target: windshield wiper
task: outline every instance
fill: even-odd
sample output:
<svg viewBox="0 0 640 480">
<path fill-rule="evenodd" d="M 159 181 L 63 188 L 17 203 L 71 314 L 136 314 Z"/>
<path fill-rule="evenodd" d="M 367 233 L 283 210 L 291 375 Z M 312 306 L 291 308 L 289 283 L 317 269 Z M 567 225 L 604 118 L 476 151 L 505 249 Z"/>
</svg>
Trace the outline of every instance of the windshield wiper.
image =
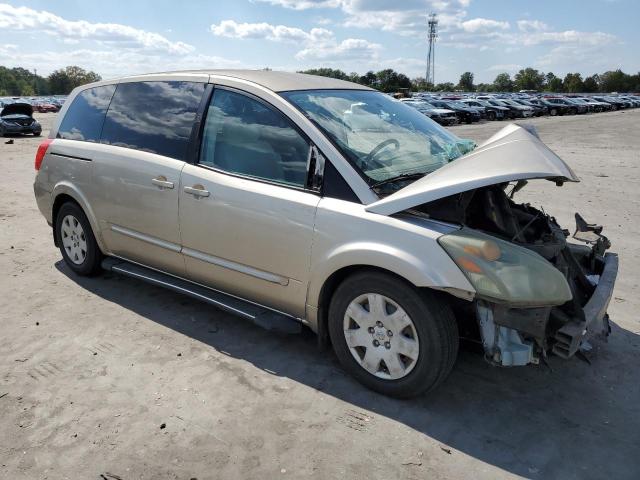
<svg viewBox="0 0 640 480">
<path fill-rule="evenodd" d="M 387 184 L 392 183 L 403 180 L 408 180 L 416 178 L 421 178 L 427 174 L 423 172 L 414 172 L 412 173 L 405 173 L 376 182 L 371 185 L 370 188 L 371 189 Z"/>
</svg>

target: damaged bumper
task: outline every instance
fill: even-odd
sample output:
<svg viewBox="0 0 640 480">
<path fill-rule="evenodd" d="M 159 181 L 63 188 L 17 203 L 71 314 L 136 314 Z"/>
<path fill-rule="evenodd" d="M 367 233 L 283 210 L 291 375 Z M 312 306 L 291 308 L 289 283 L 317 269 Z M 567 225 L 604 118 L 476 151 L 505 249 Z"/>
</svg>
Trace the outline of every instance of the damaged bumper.
<svg viewBox="0 0 640 480">
<path fill-rule="evenodd" d="M 618 256 L 614 253 L 606 253 L 603 259 L 603 269 L 598 281 L 597 286 L 592 296 L 583 308 L 584 320 L 570 322 L 561 327 L 554 335 L 556 341 L 551 351 L 560 357 L 569 358 L 577 352 L 583 340 L 592 336 L 599 335 L 609 336 L 610 328 L 607 311 L 613 292 L 618 270 Z"/>
<path fill-rule="evenodd" d="M 614 253 L 606 253 L 599 261 L 599 274 L 593 276 L 593 282 L 597 284 L 590 298 L 582 308 L 581 314 L 558 327 L 554 320 L 553 311 L 555 307 L 517 308 L 482 301 L 478 301 L 476 307 L 481 339 L 487 359 L 494 364 L 504 366 L 518 366 L 538 363 L 540 355 L 544 356 L 549 352 L 567 360 L 579 351 L 584 341 L 596 336 L 607 337 L 611 331 L 607 309 L 612 297 L 618 269 L 618 256 Z"/>
</svg>

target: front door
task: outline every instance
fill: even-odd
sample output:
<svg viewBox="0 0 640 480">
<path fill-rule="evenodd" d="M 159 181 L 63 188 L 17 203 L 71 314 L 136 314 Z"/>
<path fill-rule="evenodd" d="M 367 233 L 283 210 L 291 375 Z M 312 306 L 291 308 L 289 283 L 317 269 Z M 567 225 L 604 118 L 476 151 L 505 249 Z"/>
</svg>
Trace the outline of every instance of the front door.
<svg viewBox="0 0 640 480">
<path fill-rule="evenodd" d="M 315 215 L 320 196 L 306 188 L 310 143 L 281 112 L 250 95 L 228 89 L 216 88 L 207 112 L 198 164 L 186 164 L 182 172 L 179 207 L 183 252 L 188 278 L 296 316 L 303 317 L 305 305 Z"/>
</svg>

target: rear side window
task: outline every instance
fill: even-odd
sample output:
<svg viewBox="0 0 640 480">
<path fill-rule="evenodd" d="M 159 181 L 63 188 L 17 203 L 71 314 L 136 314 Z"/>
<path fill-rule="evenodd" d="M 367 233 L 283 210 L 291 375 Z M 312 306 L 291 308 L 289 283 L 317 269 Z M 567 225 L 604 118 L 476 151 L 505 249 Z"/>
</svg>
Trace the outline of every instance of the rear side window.
<svg viewBox="0 0 640 480">
<path fill-rule="evenodd" d="M 99 142 L 106 112 L 115 90 L 116 85 L 105 85 L 107 86 L 96 87 L 85 90 L 76 96 L 66 113 L 57 134 L 57 138 L 94 142 Z"/>
<path fill-rule="evenodd" d="M 205 84 L 201 83 L 174 81 L 151 81 L 149 82 L 123 83 L 118 85 L 106 117 L 102 134 L 102 143 L 145 151 L 181 160 L 186 160 L 189 140 L 198 107 L 205 89 Z"/>
<path fill-rule="evenodd" d="M 310 145 L 282 113 L 261 102 L 241 94 L 221 89 L 216 89 L 209 107 L 204 129 L 199 163 L 233 173 L 241 174 L 292 186 L 305 187 Z"/>
</svg>

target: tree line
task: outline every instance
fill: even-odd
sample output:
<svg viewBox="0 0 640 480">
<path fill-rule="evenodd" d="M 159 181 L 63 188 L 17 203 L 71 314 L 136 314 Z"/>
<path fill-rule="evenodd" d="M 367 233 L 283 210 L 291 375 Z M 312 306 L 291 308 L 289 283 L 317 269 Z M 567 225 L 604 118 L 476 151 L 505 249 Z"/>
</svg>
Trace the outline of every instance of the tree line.
<svg viewBox="0 0 640 480">
<path fill-rule="evenodd" d="M 24 68 L 19 67 L 15 68 L 8 68 L 0 65 L 0 96 L 24 96 L 47 95 L 64 95 L 68 94 L 77 86 L 101 80 L 101 76 L 92 71 L 87 71 L 77 66 L 68 66 L 62 69 L 57 70 L 45 77 L 39 75 Z"/>
<path fill-rule="evenodd" d="M 571 93 L 576 92 L 592 93 L 601 92 L 640 92 L 640 73 L 628 74 L 618 70 L 596 74 L 583 78 L 580 73 L 568 73 L 562 79 L 551 72 L 545 73 L 533 68 L 523 68 L 512 77 L 507 73 L 499 73 L 492 83 L 474 83 L 474 73 L 464 72 L 457 84 L 450 82 L 431 84 L 419 77 L 411 79 L 406 75 L 391 69 L 384 69 L 377 72 L 370 71 L 362 75 L 354 72 L 348 74 L 342 70 L 329 68 L 318 68 L 301 71 L 304 73 L 325 76 L 353 82 L 375 88 L 384 92 L 394 92 L 406 89 L 414 91 L 448 91 L 509 92 L 523 90 L 528 90 Z M 101 80 L 101 76 L 92 71 L 87 71 L 77 66 L 69 66 L 55 71 L 46 77 L 41 76 L 24 68 L 9 68 L 0 66 L 0 96 L 66 95 L 79 85 Z"/>
<path fill-rule="evenodd" d="M 507 73 L 499 73 L 492 83 L 474 83 L 474 73 L 466 72 L 461 75 L 458 85 L 450 82 L 431 84 L 419 77 L 412 79 L 391 69 L 387 69 L 376 72 L 370 71 L 363 75 L 356 73 L 348 74 L 339 69 L 323 68 L 305 70 L 301 72 L 311 74 L 325 76 L 350 81 L 371 87 L 386 92 L 393 92 L 405 89 L 416 91 L 441 91 L 450 92 L 458 90 L 472 92 L 510 92 L 524 90 L 544 91 L 562 93 L 626 92 L 640 92 L 640 72 L 634 75 L 626 74 L 619 69 L 589 76 L 584 79 L 580 73 L 568 73 L 562 79 L 551 72 L 545 73 L 533 68 L 524 68 L 517 72 L 513 78 Z"/>
</svg>

